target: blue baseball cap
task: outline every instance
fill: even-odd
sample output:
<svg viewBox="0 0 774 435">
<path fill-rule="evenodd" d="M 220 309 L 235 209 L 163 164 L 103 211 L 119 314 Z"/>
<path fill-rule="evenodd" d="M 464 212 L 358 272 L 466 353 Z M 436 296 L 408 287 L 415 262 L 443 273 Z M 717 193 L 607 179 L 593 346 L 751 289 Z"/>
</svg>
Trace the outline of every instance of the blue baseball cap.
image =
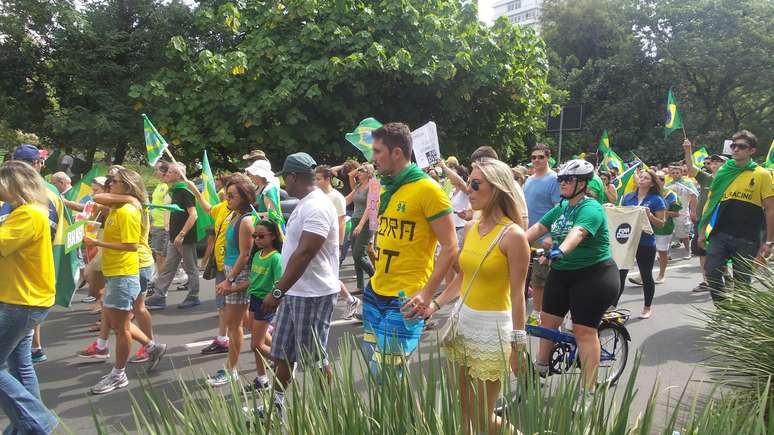
<svg viewBox="0 0 774 435">
<path fill-rule="evenodd" d="M 14 151 L 13 156 L 13 160 L 35 161 L 40 160 L 43 158 L 41 151 L 35 146 L 31 144 L 20 144 Z"/>
</svg>

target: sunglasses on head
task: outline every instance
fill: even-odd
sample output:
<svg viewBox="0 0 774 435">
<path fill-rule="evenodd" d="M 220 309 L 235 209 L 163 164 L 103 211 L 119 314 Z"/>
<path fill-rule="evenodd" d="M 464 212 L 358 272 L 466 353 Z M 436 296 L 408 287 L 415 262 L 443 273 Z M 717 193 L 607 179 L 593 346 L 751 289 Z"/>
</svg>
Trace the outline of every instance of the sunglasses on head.
<svg viewBox="0 0 774 435">
<path fill-rule="evenodd" d="M 542 160 L 546 159 L 546 156 L 541 154 L 537 154 L 539 155 L 532 155 L 530 156 L 531 160 Z"/>
<path fill-rule="evenodd" d="M 735 149 L 746 150 L 751 148 L 751 146 L 745 143 L 732 143 L 730 146 L 731 149 Z"/>
<path fill-rule="evenodd" d="M 570 182 L 576 180 L 576 177 L 573 175 L 561 175 L 559 176 L 558 177 L 558 181 L 559 183 L 566 182 Z"/>
<path fill-rule="evenodd" d="M 468 182 L 468 186 L 474 191 L 478 191 L 480 188 L 481 184 L 482 183 L 478 180 L 473 179 Z"/>
</svg>

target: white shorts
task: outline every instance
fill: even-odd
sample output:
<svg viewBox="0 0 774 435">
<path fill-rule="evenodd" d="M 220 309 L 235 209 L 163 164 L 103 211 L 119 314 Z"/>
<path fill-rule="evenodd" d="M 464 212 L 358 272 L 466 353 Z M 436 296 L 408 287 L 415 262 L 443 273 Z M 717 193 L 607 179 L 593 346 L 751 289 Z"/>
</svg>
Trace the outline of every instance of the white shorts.
<svg viewBox="0 0 774 435">
<path fill-rule="evenodd" d="M 680 215 L 674 219 L 675 225 L 674 236 L 678 239 L 684 239 L 689 238 L 691 233 L 692 223 L 689 215 Z"/>
<path fill-rule="evenodd" d="M 656 246 L 656 250 L 660 252 L 665 252 L 669 251 L 670 246 L 673 236 L 671 235 L 656 235 L 655 238 Z"/>
</svg>

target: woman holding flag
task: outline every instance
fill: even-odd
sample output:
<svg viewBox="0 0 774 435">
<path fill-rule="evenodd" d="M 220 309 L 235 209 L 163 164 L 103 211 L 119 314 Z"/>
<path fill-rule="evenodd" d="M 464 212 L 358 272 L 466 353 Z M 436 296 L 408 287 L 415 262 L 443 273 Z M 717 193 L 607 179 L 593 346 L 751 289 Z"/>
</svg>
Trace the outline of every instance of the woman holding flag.
<svg viewBox="0 0 774 435">
<path fill-rule="evenodd" d="M 228 225 L 225 236 L 226 240 L 224 262 L 224 268 L 225 280 L 216 286 L 216 294 L 225 298 L 224 318 L 229 338 L 228 358 L 225 370 L 221 369 L 207 381 L 210 386 L 220 386 L 229 382 L 229 376 L 238 377 L 237 365 L 244 338 L 242 325 L 250 300 L 246 284 L 249 280 L 250 262 L 253 246 L 253 230 L 254 226 L 252 202 L 255 194 L 255 187 L 246 180 L 237 178 L 228 182 L 226 189 L 226 199 L 229 209 L 234 211 L 235 216 Z"/>
</svg>

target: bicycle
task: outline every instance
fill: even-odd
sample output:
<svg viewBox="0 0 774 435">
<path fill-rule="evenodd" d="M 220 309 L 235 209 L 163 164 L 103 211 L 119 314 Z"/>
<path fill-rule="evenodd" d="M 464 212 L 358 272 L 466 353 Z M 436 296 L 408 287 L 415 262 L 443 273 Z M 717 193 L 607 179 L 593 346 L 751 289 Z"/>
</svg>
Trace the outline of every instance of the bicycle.
<svg viewBox="0 0 774 435">
<path fill-rule="evenodd" d="M 613 385 L 617 382 L 625 369 L 629 351 L 629 342 L 632 338 L 625 326 L 626 321 L 630 318 L 630 311 L 625 309 L 608 311 L 603 317 L 598 330 L 601 348 L 600 365 L 598 371 L 598 380 L 601 376 L 601 383 Z M 554 342 L 549 361 L 549 374 L 561 374 L 567 372 L 575 366 L 580 367 L 577 343 L 574 334 L 564 331 L 549 329 L 538 326 L 526 325 L 527 334 L 534 337 L 546 339 Z"/>
</svg>

